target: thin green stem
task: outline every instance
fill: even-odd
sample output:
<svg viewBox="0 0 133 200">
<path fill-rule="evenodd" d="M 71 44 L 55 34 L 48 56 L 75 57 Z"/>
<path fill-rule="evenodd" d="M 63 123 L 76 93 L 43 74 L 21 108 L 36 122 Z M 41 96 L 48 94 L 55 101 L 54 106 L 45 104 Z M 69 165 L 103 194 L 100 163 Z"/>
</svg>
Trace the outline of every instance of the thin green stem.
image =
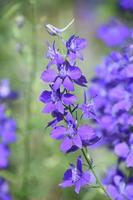
<svg viewBox="0 0 133 200">
<path fill-rule="evenodd" d="M 32 114 L 32 107 L 31 105 L 33 93 L 33 84 L 35 79 L 37 64 L 37 47 L 36 43 L 37 39 L 36 26 L 36 2 L 34 1 L 29 2 L 31 3 L 32 20 L 32 24 L 31 42 L 31 52 L 32 56 L 31 65 L 31 71 L 29 77 L 29 81 L 27 86 L 26 97 L 27 95 L 26 104 L 26 121 L 25 128 L 24 149 L 24 167 L 23 176 L 22 191 L 24 194 L 22 197 L 22 199 L 27 200 L 29 200 L 29 180 L 30 162 L 30 135 L 31 125 L 30 125 Z"/>
<path fill-rule="evenodd" d="M 89 167 L 89 168 L 95 177 L 96 179 L 96 181 L 99 186 L 103 191 L 108 199 L 111 200 L 112 200 L 108 194 L 104 187 L 100 181 L 93 167 L 91 162 L 87 156 L 83 148 L 82 150 L 81 150 L 86 161 Z"/>
</svg>

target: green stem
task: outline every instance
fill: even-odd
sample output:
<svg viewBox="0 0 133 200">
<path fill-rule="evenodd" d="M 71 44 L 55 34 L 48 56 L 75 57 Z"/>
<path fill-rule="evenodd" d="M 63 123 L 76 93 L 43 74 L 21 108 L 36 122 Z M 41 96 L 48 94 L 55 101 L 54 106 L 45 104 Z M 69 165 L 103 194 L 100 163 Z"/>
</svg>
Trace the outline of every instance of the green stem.
<svg viewBox="0 0 133 200">
<path fill-rule="evenodd" d="M 96 181 L 99 186 L 103 191 L 108 199 L 111 200 L 112 200 L 108 194 L 104 187 L 100 181 L 93 167 L 91 162 L 87 156 L 83 148 L 82 150 L 81 150 L 87 163 L 89 167 L 89 168 L 95 177 L 96 179 Z"/>
<path fill-rule="evenodd" d="M 36 2 L 34 1 L 30 1 L 31 5 L 32 19 L 32 24 L 31 45 L 31 52 L 32 56 L 31 65 L 32 66 L 29 78 L 26 95 L 27 96 L 26 103 L 26 121 L 25 128 L 24 149 L 24 165 L 22 189 L 22 194 L 24 194 L 22 197 L 22 199 L 27 200 L 29 200 L 29 180 L 30 162 L 30 133 L 31 127 L 30 122 L 31 124 L 32 111 L 32 107 L 31 105 L 33 93 L 33 84 L 35 79 L 37 64 L 37 47 L 36 43 L 37 39 L 36 23 Z"/>
</svg>

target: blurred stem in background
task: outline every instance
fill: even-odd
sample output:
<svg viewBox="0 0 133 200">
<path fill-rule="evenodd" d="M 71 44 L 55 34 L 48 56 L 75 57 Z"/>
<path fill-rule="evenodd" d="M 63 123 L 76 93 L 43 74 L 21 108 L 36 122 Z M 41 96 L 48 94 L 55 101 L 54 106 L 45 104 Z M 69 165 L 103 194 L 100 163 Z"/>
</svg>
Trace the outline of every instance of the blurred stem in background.
<svg viewBox="0 0 133 200">
<path fill-rule="evenodd" d="M 30 3 L 30 9 L 32 18 L 31 31 L 32 29 L 31 36 L 31 69 L 28 84 L 26 90 L 26 111 L 25 128 L 24 148 L 24 169 L 23 174 L 22 193 L 22 199 L 24 200 L 28 200 L 30 199 L 29 195 L 29 179 L 30 161 L 30 149 L 31 131 L 31 126 L 32 108 L 32 104 L 31 104 L 34 92 L 33 89 L 33 85 L 35 78 L 36 74 L 37 62 L 37 36 L 36 21 L 37 17 L 36 6 L 36 0 L 31 0 Z"/>
</svg>

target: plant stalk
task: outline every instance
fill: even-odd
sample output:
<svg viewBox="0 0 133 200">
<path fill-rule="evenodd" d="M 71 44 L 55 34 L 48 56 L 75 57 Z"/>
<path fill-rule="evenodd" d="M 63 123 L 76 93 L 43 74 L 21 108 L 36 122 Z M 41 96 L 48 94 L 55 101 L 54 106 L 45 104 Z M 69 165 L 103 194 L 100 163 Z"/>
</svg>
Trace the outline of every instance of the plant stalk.
<svg viewBox="0 0 133 200">
<path fill-rule="evenodd" d="M 82 150 L 81 150 L 86 161 L 89 167 L 89 168 L 93 174 L 96 180 L 96 181 L 100 188 L 101 188 L 108 199 L 108 200 L 112 200 L 110 196 L 108 194 L 101 182 L 98 177 L 93 167 L 91 162 L 87 156 L 83 148 Z"/>
</svg>

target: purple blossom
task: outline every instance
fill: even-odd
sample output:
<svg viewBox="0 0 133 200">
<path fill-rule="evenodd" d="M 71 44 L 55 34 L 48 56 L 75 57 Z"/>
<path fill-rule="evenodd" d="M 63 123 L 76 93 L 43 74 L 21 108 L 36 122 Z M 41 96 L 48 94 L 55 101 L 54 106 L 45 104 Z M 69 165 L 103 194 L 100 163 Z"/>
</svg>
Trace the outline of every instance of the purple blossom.
<svg viewBox="0 0 133 200">
<path fill-rule="evenodd" d="M 131 37 L 131 33 L 129 28 L 128 27 L 117 20 L 110 20 L 110 21 L 100 26 L 97 32 L 97 37 L 104 42 L 107 46 L 112 47 L 118 46 L 122 44 L 127 38 Z"/>
<path fill-rule="evenodd" d="M 90 172 L 88 171 L 83 172 L 85 171 L 83 171 L 82 166 L 83 165 L 81 156 L 79 156 L 77 160 L 77 166 L 76 166 L 72 164 L 70 164 L 70 168 L 65 172 L 63 180 L 63 182 L 59 185 L 64 188 L 69 187 L 70 187 L 74 186 L 75 188 L 75 192 L 78 193 L 79 193 L 81 188 L 86 186 L 90 184 L 92 180 L 92 176 Z"/>
<path fill-rule="evenodd" d="M 133 192 L 132 194 L 133 187 L 133 183 L 132 178 L 131 178 L 127 180 L 126 179 L 126 178 L 121 171 L 117 170 L 114 170 L 111 176 L 111 173 L 108 178 L 108 181 L 105 183 L 107 191 L 112 199 L 115 200 L 126 200 L 124 199 L 132 200 L 133 198 Z"/>
<path fill-rule="evenodd" d="M 0 81 L 0 100 L 13 100 L 17 98 L 18 97 L 18 93 L 14 91 L 12 91 L 10 87 L 10 83 L 9 80 L 5 79 L 4 79 Z"/>
<path fill-rule="evenodd" d="M 131 10 L 132 12 L 133 8 L 133 0 L 120 0 L 120 6 L 125 10 Z"/>
<path fill-rule="evenodd" d="M 83 55 L 81 54 L 81 50 L 85 48 L 87 45 L 87 44 L 86 40 L 77 36 L 73 35 L 68 39 L 68 41 L 66 43 L 67 51 L 67 55 L 70 60 L 71 61 L 73 62 L 78 58 L 82 60 L 83 60 Z"/>
<path fill-rule="evenodd" d="M 55 41 L 52 46 L 52 48 L 49 43 L 47 43 L 48 47 L 48 51 L 46 55 L 47 59 L 51 60 L 50 61 L 47 66 L 48 69 L 51 65 L 55 65 L 62 64 L 64 62 L 64 58 L 63 57 L 60 53 L 58 49 L 56 49 L 55 45 Z"/>
<path fill-rule="evenodd" d="M 58 65 L 58 71 L 57 71 L 53 69 L 48 69 L 43 72 L 41 76 L 41 79 L 45 82 L 54 84 L 53 85 L 54 90 L 55 90 L 59 89 L 62 84 L 64 88 L 70 91 L 74 91 L 74 83 L 76 83 L 80 85 L 84 85 L 87 82 L 85 78 L 83 79 L 80 78 L 83 77 L 83 76 L 80 69 L 76 66 L 71 66 L 67 61 L 60 65 Z"/>
<path fill-rule="evenodd" d="M 93 128 L 92 128 L 88 125 L 82 125 L 79 127 L 77 127 L 77 122 L 75 121 L 74 120 L 72 116 L 68 114 L 66 117 L 67 127 L 61 126 L 57 126 L 52 130 L 51 135 L 52 138 L 57 140 L 61 140 L 62 142 L 60 147 L 61 151 L 65 152 L 70 152 L 78 149 L 82 149 L 84 145 L 85 146 L 86 146 L 94 144 L 99 139 L 95 132 L 94 132 Z"/>
<path fill-rule="evenodd" d="M 69 93 L 65 93 L 65 94 L 60 92 L 59 88 L 57 91 L 52 90 L 50 91 L 46 91 L 48 90 L 43 91 L 40 97 L 40 100 L 44 103 L 46 104 L 43 110 L 44 113 L 51 113 L 55 111 L 60 112 L 58 113 L 64 114 L 65 110 L 65 106 L 64 105 L 68 106 L 73 104 L 75 103 L 77 99 L 76 99 L 75 95 Z"/>
<path fill-rule="evenodd" d="M 84 94 L 84 100 L 83 105 L 82 103 L 79 107 L 79 110 L 80 108 L 83 114 L 83 118 L 86 119 L 90 119 L 97 120 L 98 121 L 96 113 L 95 106 L 92 100 L 89 102 L 87 100 L 87 95 L 85 91 Z"/>
<path fill-rule="evenodd" d="M 9 160 L 10 151 L 8 147 L 9 146 L 3 145 L 5 144 L 0 144 L 0 169 L 6 168 L 8 165 L 8 161 L 9 163 L 8 158 Z"/>
<path fill-rule="evenodd" d="M 8 182 L 1 177 L 0 178 L 0 199 L 3 200 L 12 200 L 12 198 L 9 191 L 9 186 Z"/>
</svg>

